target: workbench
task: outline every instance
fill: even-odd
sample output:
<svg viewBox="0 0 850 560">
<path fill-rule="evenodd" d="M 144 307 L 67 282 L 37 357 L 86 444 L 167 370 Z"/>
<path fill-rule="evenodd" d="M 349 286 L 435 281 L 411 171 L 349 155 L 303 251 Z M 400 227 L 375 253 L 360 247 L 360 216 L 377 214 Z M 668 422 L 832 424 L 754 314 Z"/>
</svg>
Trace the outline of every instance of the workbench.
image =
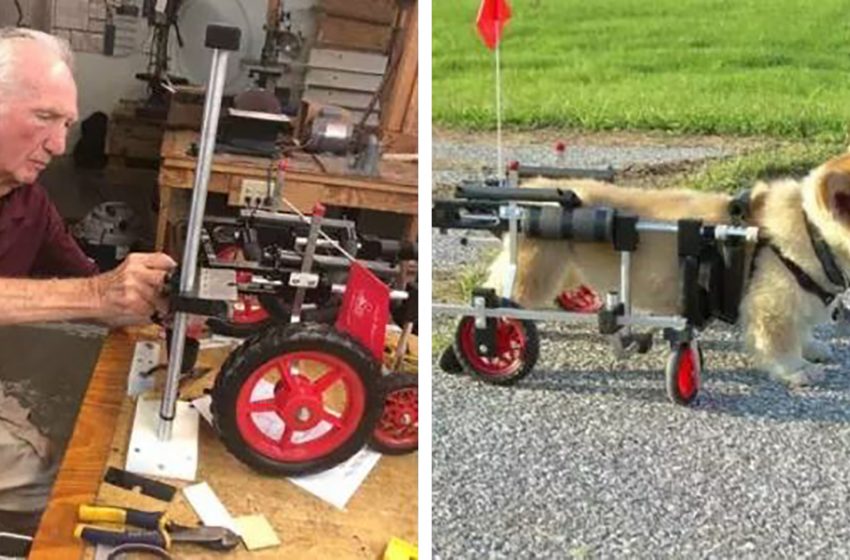
<svg viewBox="0 0 850 560">
<path fill-rule="evenodd" d="M 290 559 L 337 558 L 380 559 L 391 536 L 417 543 L 417 454 L 382 458 L 343 511 L 338 510 L 283 479 L 258 474 L 231 456 L 217 439 L 211 427 L 201 420 L 199 440 L 199 466 L 197 480 L 208 482 L 233 516 L 263 513 L 277 532 L 282 546 L 250 552 L 241 545 L 229 553 L 215 552 L 189 545 L 181 545 L 172 551 L 179 558 L 286 558 Z M 97 503 L 167 511 L 176 522 L 193 525 L 199 522 L 180 491 L 169 504 L 104 483 L 102 479 L 108 466 L 123 467 L 134 409 L 133 401 L 126 396 L 126 380 L 137 336 L 114 331 L 105 341 L 88 388 L 48 506 L 35 539 L 30 558 L 55 560 L 93 558 L 93 549 L 73 537 L 78 505 L 86 503 Z M 229 350 L 203 351 L 198 363 L 209 365 L 223 360 Z M 189 484 L 167 480 L 180 488 Z"/>
<path fill-rule="evenodd" d="M 417 165 L 398 161 L 381 161 L 378 177 L 353 174 L 348 168 L 347 158 L 294 152 L 284 156 L 287 167 L 282 195 L 301 212 L 310 213 L 318 201 L 328 207 L 376 210 L 398 214 L 405 218 L 403 239 L 415 242 L 417 234 L 418 193 L 417 188 Z M 192 154 L 192 145 L 199 141 L 199 133 L 189 130 L 167 130 L 164 135 L 161 151 L 162 158 L 159 174 L 159 211 L 156 240 L 156 250 L 164 250 L 170 225 L 186 219 L 197 160 Z M 217 153 L 213 160 L 208 188 L 211 197 L 221 194 L 226 195 L 228 205 L 241 206 L 240 196 L 244 180 L 275 181 L 279 160 L 268 158 Z"/>
</svg>

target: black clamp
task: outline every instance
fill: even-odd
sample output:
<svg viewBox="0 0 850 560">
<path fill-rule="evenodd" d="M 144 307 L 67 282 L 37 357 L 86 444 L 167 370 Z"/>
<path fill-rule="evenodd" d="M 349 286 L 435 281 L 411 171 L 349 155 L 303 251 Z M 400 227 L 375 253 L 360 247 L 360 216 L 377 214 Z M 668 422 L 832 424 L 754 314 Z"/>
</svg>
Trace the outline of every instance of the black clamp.
<svg viewBox="0 0 850 560">
<path fill-rule="evenodd" d="M 484 329 L 476 327 L 474 333 L 475 344 L 477 353 L 485 357 L 493 357 L 497 354 L 496 334 L 497 318 L 486 317 Z M 478 298 L 484 298 L 485 309 L 495 308 L 499 306 L 501 300 L 496 294 L 495 290 L 490 288 L 474 288 L 472 294 L 474 308 L 474 301 Z"/>
<path fill-rule="evenodd" d="M 639 237 L 637 229 L 638 216 L 633 214 L 617 212 L 614 217 L 613 238 L 614 249 L 621 252 L 632 252 L 636 250 L 639 241 Z"/>
</svg>

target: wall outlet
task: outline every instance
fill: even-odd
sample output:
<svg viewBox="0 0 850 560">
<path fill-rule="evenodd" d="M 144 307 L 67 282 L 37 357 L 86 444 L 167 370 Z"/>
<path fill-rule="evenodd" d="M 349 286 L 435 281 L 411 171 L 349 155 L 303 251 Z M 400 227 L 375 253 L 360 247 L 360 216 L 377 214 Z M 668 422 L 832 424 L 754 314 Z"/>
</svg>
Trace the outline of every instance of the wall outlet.
<svg viewBox="0 0 850 560">
<path fill-rule="evenodd" d="M 269 193 L 269 186 L 266 181 L 253 179 L 242 179 L 241 188 L 239 198 L 239 202 L 242 206 L 251 207 L 256 207 L 265 205 L 265 200 Z"/>
</svg>

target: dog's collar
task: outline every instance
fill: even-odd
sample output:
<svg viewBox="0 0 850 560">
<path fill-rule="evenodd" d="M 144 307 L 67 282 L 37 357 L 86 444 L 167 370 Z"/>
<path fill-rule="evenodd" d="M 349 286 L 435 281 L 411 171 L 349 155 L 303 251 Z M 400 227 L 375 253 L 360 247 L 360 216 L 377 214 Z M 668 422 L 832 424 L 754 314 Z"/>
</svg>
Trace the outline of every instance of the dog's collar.
<svg viewBox="0 0 850 560">
<path fill-rule="evenodd" d="M 833 284 L 839 286 L 845 291 L 847 288 L 847 281 L 836 261 L 832 251 L 829 246 L 823 238 L 819 230 L 809 219 L 804 213 L 805 224 L 815 253 L 828 280 Z"/>
</svg>

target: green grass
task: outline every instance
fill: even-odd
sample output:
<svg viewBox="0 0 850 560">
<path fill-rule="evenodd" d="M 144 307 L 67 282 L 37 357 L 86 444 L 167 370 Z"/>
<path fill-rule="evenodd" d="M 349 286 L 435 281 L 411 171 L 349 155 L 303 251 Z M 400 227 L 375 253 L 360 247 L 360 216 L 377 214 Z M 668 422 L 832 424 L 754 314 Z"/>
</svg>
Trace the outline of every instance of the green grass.
<svg viewBox="0 0 850 560">
<path fill-rule="evenodd" d="M 850 19 L 846 1 L 749 0 L 513 0 L 513 15 L 502 44 L 504 116 L 506 124 L 522 128 L 565 127 L 589 130 L 635 129 L 704 134 L 762 135 L 792 138 L 844 140 L 850 120 Z M 477 38 L 473 24 L 479 0 L 433 0 L 433 119 L 439 125 L 472 129 L 495 128 L 494 57 Z"/>
<path fill-rule="evenodd" d="M 839 142 L 791 142 L 759 149 L 741 156 L 705 162 L 683 174 L 675 174 L 663 180 L 662 185 L 705 190 L 734 192 L 746 188 L 751 188 L 757 180 L 766 180 L 784 177 L 801 177 L 830 158 L 835 156 L 844 150 L 844 145 Z"/>
<path fill-rule="evenodd" d="M 433 271 L 432 280 L 434 287 L 433 299 L 438 301 L 460 303 L 468 303 L 474 288 L 482 285 L 487 278 L 488 272 L 487 268 L 498 251 L 484 251 L 481 261 L 477 263 L 448 271 Z"/>
<path fill-rule="evenodd" d="M 432 274 L 433 300 L 448 303 L 469 303 L 473 289 L 482 285 L 486 279 L 488 274 L 487 267 L 498 251 L 485 251 L 484 255 L 478 263 L 468 265 L 449 271 L 441 271 L 435 270 Z M 435 324 L 432 333 L 432 358 L 436 358 L 448 346 L 452 343 L 456 321 L 451 321 L 447 324 Z"/>
</svg>

